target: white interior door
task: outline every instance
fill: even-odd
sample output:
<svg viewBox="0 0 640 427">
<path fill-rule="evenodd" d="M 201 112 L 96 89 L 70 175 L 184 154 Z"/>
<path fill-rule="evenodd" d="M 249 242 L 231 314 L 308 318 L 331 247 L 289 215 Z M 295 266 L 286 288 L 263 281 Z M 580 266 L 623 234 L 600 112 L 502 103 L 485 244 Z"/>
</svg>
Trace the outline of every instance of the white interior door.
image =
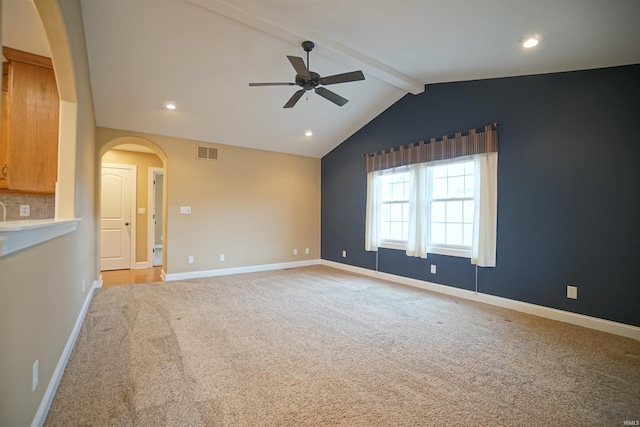
<svg viewBox="0 0 640 427">
<path fill-rule="evenodd" d="M 134 180 L 134 167 L 127 165 L 111 165 L 102 167 L 101 192 L 101 209 L 100 246 L 101 270 L 131 269 L 131 265 L 132 211 L 132 187 Z"/>
</svg>

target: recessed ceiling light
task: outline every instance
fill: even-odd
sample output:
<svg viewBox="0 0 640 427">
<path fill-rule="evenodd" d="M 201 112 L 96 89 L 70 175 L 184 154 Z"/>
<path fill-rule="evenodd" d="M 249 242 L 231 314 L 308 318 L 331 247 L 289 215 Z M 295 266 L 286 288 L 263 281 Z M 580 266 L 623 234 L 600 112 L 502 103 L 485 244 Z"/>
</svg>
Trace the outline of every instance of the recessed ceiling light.
<svg viewBox="0 0 640 427">
<path fill-rule="evenodd" d="M 526 36 L 521 39 L 521 43 L 524 48 L 532 48 L 538 45 L 543 39 L 543 37 L 537 34 L 533 35 Z"/>
<path fill-rule="evenodd" d="M 309 136 L 308 137 L 313 135 L 313 132 L 311 130 L 307 130 L 305 133 L 305 136 Z"/>
<path fill-rule="evenodd" d="M 176 102 L 172 100 L 168 100 L 164 102 L 164 104 L 165 108 L 170 110 L 174 110 L 177 108 L 176 103 Z"/>
</svg>

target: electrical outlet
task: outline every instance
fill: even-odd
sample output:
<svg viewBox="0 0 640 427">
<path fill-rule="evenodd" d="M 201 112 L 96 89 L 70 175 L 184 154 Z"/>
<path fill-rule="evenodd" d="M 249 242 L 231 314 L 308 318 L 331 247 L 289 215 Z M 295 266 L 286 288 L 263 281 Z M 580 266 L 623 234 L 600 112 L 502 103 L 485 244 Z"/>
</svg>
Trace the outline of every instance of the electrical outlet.
<svg viewBox="0 0 640 427">
<path fill-rule="evenodd" d="M 567 288 L 567 298 L 572 299 L 576 299 L 578 298 L 577 293 L 577 287 L 575 286 L 568 285 Z"/>
<path fill-rule="evenodd" d="M 220 254 L 220 261 L 225 261 L 225 256 L 224 254 Z"/>
<path fill-rule="evenodd" d="M 296 256 L 298 255 L 298 251 L 297 249 L 293 249 L 293 255 Z"/>
<path fill-rule="evenodd" d="M 181 206 L 180 209 L 180 214 L 191 214 L 191 207 L 189 206 Z"/>
<path fill-rule="evenodd" d="M 194 257 L 192 256 L 188 256 L 188 264 L 193 264 L 194 262 Z"/>
<path fill-rule="evenodd" d="M 305 249 L 305 254 L 308 254 L 306 255 L 310 254 L 310 249 L 308 248 Z"/>
<path fill-rule="evenodd" d="M 39 378 L 39 360 L 36 360 L 33 365 L 32 370 L 32 391 L 35 391 L 37 387 Z"/>
<path fill-rule="evenodd" d="M 142 215 L 146 214 L 146 208 L 142 207 L 140 208 L 138 208 L 138 214 Z"/>
<path fill-rule="evenodd" d="M 20 205 L 20 207 L 19 216 L 23 217 L 27 217 L 30 216 L 30 205 Z"/>
<path fill-rule="evenodd" d="M 436 274 L 436 265 L 432 264 L 431 263 L 430 270 L 431 274 Z"/>
<path fill-rule="evenodd" d="M 345 258 L 347 257 L 347 252 L 348 251 L 344 250 L 342 252 L 342 257 Z"/>
</svg>

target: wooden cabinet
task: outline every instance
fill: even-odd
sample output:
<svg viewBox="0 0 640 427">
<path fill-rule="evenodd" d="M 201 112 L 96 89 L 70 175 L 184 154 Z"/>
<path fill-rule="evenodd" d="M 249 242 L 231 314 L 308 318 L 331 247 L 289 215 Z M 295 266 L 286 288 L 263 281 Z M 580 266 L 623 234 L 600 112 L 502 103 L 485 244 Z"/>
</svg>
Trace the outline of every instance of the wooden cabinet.
<svg viewBox="0 0 640 427">
<path fill-rule="evenodd" d="M 0 187 L 21 192 L 54 193 L 57 173 L 59 110 L 59 99 L 53 67 L 49 58 L 5 47 L 2 52 L 7 60 L 3 65 L 2 104 L 2 132 L 0 144 Z"/>
</svg>

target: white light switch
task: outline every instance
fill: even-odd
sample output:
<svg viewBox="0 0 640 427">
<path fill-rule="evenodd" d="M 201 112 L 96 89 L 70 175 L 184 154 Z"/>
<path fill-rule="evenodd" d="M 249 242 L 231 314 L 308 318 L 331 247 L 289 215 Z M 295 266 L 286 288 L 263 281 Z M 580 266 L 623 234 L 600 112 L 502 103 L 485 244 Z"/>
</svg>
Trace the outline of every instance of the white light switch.
<svg viewBox="0 0 640 427">
<path fill-rule="evenodd" d="M 180 209 L 180 213 L 183 214 L 191 214 L 191 207 L 189 206 L 181 206 Z"/>
</svg>

